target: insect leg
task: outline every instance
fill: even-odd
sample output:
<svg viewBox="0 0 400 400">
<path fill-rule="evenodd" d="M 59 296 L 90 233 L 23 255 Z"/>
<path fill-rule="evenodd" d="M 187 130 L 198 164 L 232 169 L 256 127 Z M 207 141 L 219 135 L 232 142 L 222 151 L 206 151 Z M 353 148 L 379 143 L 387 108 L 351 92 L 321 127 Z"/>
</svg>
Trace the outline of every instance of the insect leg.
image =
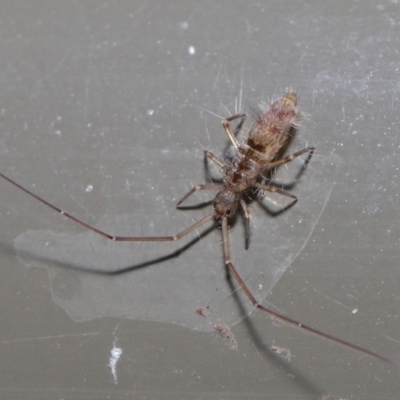
<svg viewBox="0 0 400 400">
<path fill-rule="evenodd" d="M 230 258 L 229 239 L 228 234 L 229 236 L 227 217 L 222 217 L 222 228 L 223 244 L 224 262 L 228 269 L 252 303 L 256 308 L 259 304 L 246 285 L 236 270 Z"/>
<path fill-rule="evenodd" d="M 115 241 L 149 242 L 177 241 L 191 232 L 214 218 L 214 213 L 204 217 L 203 218 L 184 230 L 172 236 L 152 236 L 148 237 L 144 236 L 140 237 L 120 236 L 113 236 L 104 231 L 100 230 L 89 224 L 60 209 L 22 186 L 11 179 L 0 173 L 0 177 L 4 179 L 48 207 L 76 223 L 110 240 Z M 204 186 L 203 189 L 207 188 L 208 189 L 215 185 L 199 185 Z"/>
<path fill-rule="evenodd" d="M 211 152 L 207 150 L 205 152 L 204 150 L 204 155 L 219 166 L 220 167 L 225 170 L 227 166 L 227 164 L 222 160 L 217 157 Z"/>
<path fill-rule="evenodd" d="M 271 317 L 292 327 L 300 330 L 331 341 L 341 345 L 346 348 L 371 356 L 384 362 L 395 366 L 399 368 L 399 364 L 389 359 L 378 354 L 346 341 L 323 332 L 292 319 L 261 305 L 255 298 L 245 283 L 236 270 L 230 258 L 229 242 L 228 235 L 228 225 L 226 217 L 222 217 L 222 227 L 223 243 L 224 261 L 231 274 L 235 279 L 251 302 L 255 307 L 266 313 Z"/>
<path fill-rule="evenodd" d="M 214 184 L 200 184 L 195 186 L 192 189 L 182 197 L 177 204 L 177 207 L 190 196 L 196 191 L 201 190 L 220 190 L 222 187 L 222 185 Z M 224 169 L 226 169 L 227 165 L 221 160 L 217 157 L 211 152 L 206 150 L 207 151 L 204 151 L 205 156 L 211 160 L 215 163 L 220 167 Z"/>
<path fill-rule="evenodd" d="M 222 124 L 232 143 L 236 149 L 238 149 L 240 144 L 239 143 L 231 129 L 229 123 L 230 122 L 236 119 L 241 118 L 245 118 L 246 116 L 246 114 L 237 114 L 223 120 L 222 123 Z"/>
<path fill-rule="evenodd" d="M 223 187 L 221 185 L 213 184 L 200 184 L 195 186 L 181 198 L 177 204 L 177 207 L 190 196 L 196 191 L 201 190 L 219 190 Z"/>
<path fill-rule="evenodd" d="M 284 191 L 274 186 L 270 185 L 264 185 L 259 183 L 255 183 L 254 187 L 256 187 L 262 190 L 265 190 L 273 193 L 277 193 L 294 199 L 295 199 L 296 202 L 298 199 L 296 196 L 286 191 Z"/>
<path fill-rule="evenodd" d="M 274 162 L 263 164 L 263 167 L 265 167 L 269 169 L 274 168 L 289 162 L 293 160 L 295 158 L 309 151 L 309 155 L 307 161 L 311 158 L 315 149 L 314 147 L 308 147 L 306 148 L 301 150 L 290 155 L 286 156 L 281 159 Z"/>
</svg>

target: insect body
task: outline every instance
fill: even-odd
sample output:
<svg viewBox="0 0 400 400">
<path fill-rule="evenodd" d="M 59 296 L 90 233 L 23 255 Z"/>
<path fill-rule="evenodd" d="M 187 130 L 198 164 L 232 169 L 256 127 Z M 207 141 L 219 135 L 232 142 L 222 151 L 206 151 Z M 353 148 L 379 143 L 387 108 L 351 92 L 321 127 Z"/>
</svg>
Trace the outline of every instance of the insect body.
<svg viewBox="0 0 400 400">
<path fill-rule="evenodd" d="M 273 186 L 268 186 L 257 183 L 263 173 L 281 164 L 292 160 L 296 155 L 294 155 L 274 163 L 275 158 L 288 137 L 290 130 L 297 120 L 297 96 L 293 93 L 288 93 L 274 103 L 265 113 L 259 115 L 250 130 L 245 143 L 240 144 L 230 129 L 229 121 L 235 118 L 244 117 L 244 115 L 238 115 L 224 121 L 224 126 L 237 152 L 231 163 L 223 166 L 225 170 L 224 183 L 224 189 L 219 192 L 215 200 L 215 211 L 217 216 L 231 216 L 236 210 L 237 204 L 243 194 L 253 187 L 257 187 L 264 190 L 276 191 Z M 308 151 L 312 154 L 313 148 L 308 148 L 302 151 L 298 155 Z"/>
<path fill-rule="evenodd" d="M 289 92 L 277 100 L 266 110 L 258 114 L 254 123 L 250 129 L 247 138 L 244 143 L 240 144 L 232 131 L 229 124 L 233 119 L 245 118 L 245 113 L 232 116 L 222 121 L 225 130 L 237 151 L 231 162 L 228 163 L 217 158 L 213 153 L 206 151 L 204 155 L 217 164 L 224 171 L 223 185 L 197 185 L 179 201 L 178 206 L 196 190 L 209 189 L 219 189 L 214 201 L 214 216 L 222 219 L 223 226 L 226 218 L 231 217 L 236 213 L 238 202 L 242 206 L 246 221 L 246 247 L 248 247 L 249 233 L 249 212 L 246 204 L 243 200 L 243 196 L 250 190 L 255 188 L 265 191 L 275 192 L 297 200 L 296 196 L 270 185 L 266 185 L 260 182 L 267 174 L 269 170 L 291 161 L 295 158 L 307 152 L 312 155 L 314 148 L 309 147 L 276 161 L 277 154 L 286 142 L 292 128 L 298 125 L 297 97 L 295 93 Z"/>
<path fill-rule="evenodd" d="M 214 200 L 214 209 L 212 213 L 204 217 L 186 229 L 172 236 L 115 236 L 94 227 L 53 205 L 1 173 L 0 177 L 52 209 L 78 224 L 106 238 L 114 241 L 147 242 L 176 241 L 210 221 L 216 219 L 221 222 L 222 229 L 224 262 L 230 274 L 236 281 L 254 306 L 278 320 L 317 336 L 327 339 L 346 347 L 374 357 L 388 363 L 398 366 L 394 361 L 370 351 L 300 323 L 268 308 L 258 302 L 236 270 L 230 257 L 228 230 L 228 218 L 235 216 L 239 203 L 243 211 L 245 220 L 245 241 L 247 249 L 249 241 L 249 222 L 250 214 L 244 197 L 250 190 L 257 190 L 273 192 L 289 197 L 297 201 L 295 196 L 270 184 L 267 177 L 269 171 L 292 160 L 305 153 L 309 154 L 307 162 L 312 155 L 315 148 L 308 147 L 282 158 L 278 158 L 282 146 L 287 142 L 292 128 L 298 125 L 297 95 L 293 92 L 288 90 L 281 98 L 272 103 L 268 109 L 262 110 L 256 115 L 255 121 L 249 131 L 244 143 L 239 142 L 230 128 L 230 121 L 245 118 L 245 114 L 234 115 L 222 121 L 223 126 L 236 150 L 235 156 L 229 161 L 221 160 L 209 151 L 205 151 L 205 156 L 222 169 L 223 177 L 221 184 L 201 184 L 194 187 L 178 202 L 178 206 L 197 190 L 218 190 L 217 194 Z M 96 273 L 110 275 L 116 272 L 92 271 Z"/>
</svg>

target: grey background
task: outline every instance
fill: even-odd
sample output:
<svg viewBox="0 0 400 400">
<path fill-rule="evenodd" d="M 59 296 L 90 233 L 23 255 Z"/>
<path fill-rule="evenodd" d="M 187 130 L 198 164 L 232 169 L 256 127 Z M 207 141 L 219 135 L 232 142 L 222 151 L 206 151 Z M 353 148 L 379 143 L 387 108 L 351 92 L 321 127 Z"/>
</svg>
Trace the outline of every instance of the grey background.
<svg viewBox="0 0 400 400">
<path fill-rule="evenodd" d="M 235 262 L 242 271 L 263 259 L 261 251 L 270 254 L 269 234 L 285 243 L 285 251 L 293 252 L 292 244 L 302 250 L 289 260 L 286 270 L 263 301 L 287 315 L 400 362 L 399 349 L 399 273 L 398 140 L 399 6 L 396 2 L 339 1 L 199 2 L 106 2 L 2 1 L 0 5 L 0 129 L 0 170 L 56 204 L 94 224 L 104 220 L 103 228 L 121 228 L 123 233 L 155 233 L 160 225 L 165 233 L 173 233 L 206 213 L 174 211 L 175 203 L 193 183 L 203 182 L 202 149 L 221 151 L 227 143 L 218 118 L 201 109 L 225 116 L 235 110 L 235 100 L 242 98 L 244 108 L 280 94 L 289 85 L 299 91 L 304 123 L 293 151 L 308 142 L 318 150 L 295 190 L 301 201 L 282 217 L 273 218 L 261 213 L 255 217 L 250 251 L 244 251 L 239 219 L 231 239 Z M 55 299 L 55 285 L 59 297 L 70 297 L 80 274 L 55 267 L 28 268 L 39 264 L 21 256 L 21 235 L 43 235 L 43 230 L 72 236 L 83 232 L 5 182 L 1 182 L 0 323 L 0 397 L 14 399 L 139 398 L 286 399 L 395 399 L 399 397 L 398 371 L 380 362 L 284 326 L 257 312 L 231 328 L 236 345 L 212 333 L 171 323 L 111 316 L 76 322 Z M 182 268 L 212 268 L 212 274 L 223 274 L 219 232 L 215 231 L 171 263 L 171 281 Z M 297 212 L 306 217 L 304 236 L 292 238 L 289 221 L 277 233 L 269 224 L 299 219 Z M 163 282 L 145 283 L 149 293 L 149 311 L 163 315 L 164 305 L 157 297 Z M 118 385 L 114 383 L 108 364 L 113 343 L 124 351 L 117 365 Z M 155 251 L 162 253 L 168 247 L 144 245 L 132 253 L 145 259 Z M 121 216 L 131 215 L 143 218 L 133 225 L 121 223 Z M 91 254 L 106 243 L 99 238 L 87 247 Z M 312 172 L 320 169 L 327 175 L 324 181 L 313 180 Z M 319 193 L 327 201 L 314 209 L 313 200 Z M 70 248 L 71 259 L 79 263 L 79 254 Z M 314 187 L 300 196 L 302 183 Z M 194 295 L 188 299 L 190 310 L 196 303 Z M 173 303 L 178 286 L 168 299 Z M 115 251 L 115 267 L 121 261 Z M 37 255 L 47 254 L 39 247 Z"/>
</svg>

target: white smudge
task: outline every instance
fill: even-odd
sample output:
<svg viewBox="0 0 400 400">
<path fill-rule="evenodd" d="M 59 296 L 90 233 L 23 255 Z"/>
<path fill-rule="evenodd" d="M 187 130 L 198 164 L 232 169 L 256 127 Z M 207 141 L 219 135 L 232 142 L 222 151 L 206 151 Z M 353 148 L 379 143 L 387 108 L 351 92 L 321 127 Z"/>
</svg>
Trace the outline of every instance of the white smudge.
<svg viewBox="0 0 400 400">
<path fill-rule="evenodd" d="M 275 345 L 271 347 L 271 350 L 275 353 L 279 355 L 283 358 L 289 361 L 291 361 L 291 357 L 292 357 L 291 353 L 288 349 L 277 346 L 276 347 Z"/>
<path fill-rule="evenodd" d="M 113 347 L 110 352 L 110 356 L 109 363 L 108 365 L 110 369 L 113 376 L 114 383 L 118 385 L 118 381 L 116 369 L 116 365 L 120 358 L 122 354 L 122 349 L 116 346 L 117 339 L 115 339 L 113 343 Z"/>
</svg>

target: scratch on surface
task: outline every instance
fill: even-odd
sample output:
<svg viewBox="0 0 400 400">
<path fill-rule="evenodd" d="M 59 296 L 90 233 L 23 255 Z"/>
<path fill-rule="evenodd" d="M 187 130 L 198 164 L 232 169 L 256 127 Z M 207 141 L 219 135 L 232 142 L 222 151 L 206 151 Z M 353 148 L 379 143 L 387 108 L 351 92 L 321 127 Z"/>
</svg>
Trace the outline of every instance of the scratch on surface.
<svg viewBox="0 0 400 400">
<path fill-rule="evenodd" d="M 222 64 L 220 64 L 218 68 L 218 69 L 215 79 L 213 86 L 213 90 L 215 90 L 217 85 L 218 80 L 219 80 L 222 67 Z"/>
<path fill-rule="evenodd" d="M 69 198 L 73 200 L 81 209 L 83 209 L 86 214 L 90 215 L 90 217 L 94 220 L 96 219 L 93 213 L 90 212 L 82 203 L 83 202 L 78 201 L 77 198 L 70 193 L 68 193 Z"/>
<path fill-rule="evenodd" d="M 384 335 L 382 336 L 390 340 L 395 342 L 396 343 L 400 343 L 400 341 L 391 337 Z"/>
<path fill-rule="evenodd" d="M 262 356 L 260 352 L 257 348 L 257 347 L 253 342 L 252 344 L 253 346 L 257 353 L 257 354 L 262 361 L 264 365 L 268 365 L 267 364 Z"/>
<path fill-rule="evenodd" d="M 308 235 L 305 239 L 303 245 L 299 248 L 298 252 L 294 255 L 292 262 L 293 262 L 302 251 L 308 243 L 308 242 L 312 235 L 317 225 L 319 220 L 324 212 L 325 209 L 331 196 L 334 185 L 332 185 L 327 195 L 323 205 L 322 204 L 321 210 L 317 217 L 313 226 L 310 230 Z"/>
<path fill-rule="evenodd" d="M 32 341 L 41 340 L 57 339 L 66 338 L 77 337 L 81 336 L 85 337 L 90 336 L 94 336 L 98 335 L 98 332 L 86 332 L 88 333 L 76 334 L 56 335 L 28 338 L 20 339 L 6 340 L 1 342 L 2 344 L 19 343 Z"/>
<path fill-rule="evenodd" d="M 345 308 L 352 311 L 353 315 L 355 313 L 353 309 L 352 308 L 347 306 L 332 298 L 320 292 L 316 289 L 314 288 L 313 290 L 322 296 L 335 303 L 339 305 L 344 307 Z"/>
</svg>

